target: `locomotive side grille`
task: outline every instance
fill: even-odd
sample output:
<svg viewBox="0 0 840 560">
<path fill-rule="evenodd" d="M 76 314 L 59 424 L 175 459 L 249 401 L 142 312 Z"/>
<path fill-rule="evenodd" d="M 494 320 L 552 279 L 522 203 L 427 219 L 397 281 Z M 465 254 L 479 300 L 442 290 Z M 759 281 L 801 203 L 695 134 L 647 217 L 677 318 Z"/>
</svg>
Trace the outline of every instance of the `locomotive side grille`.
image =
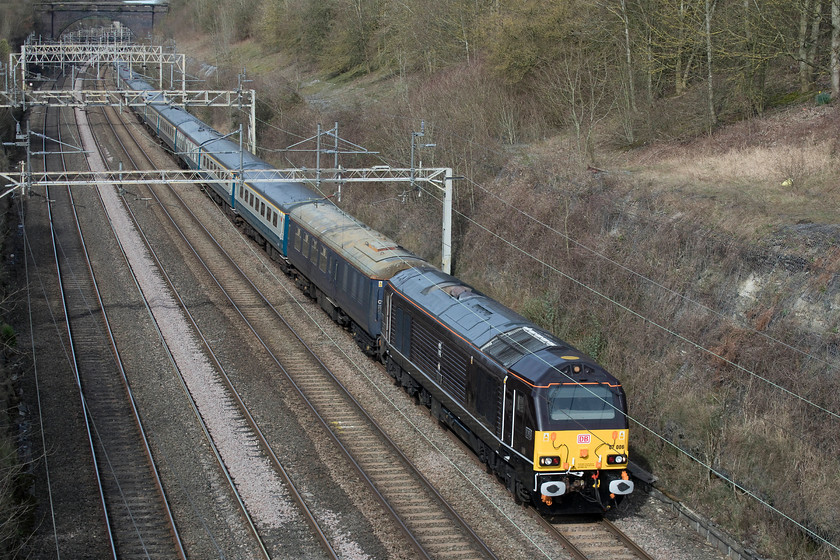
<svg viewBox="0 0 840 560">
<path fill-rule="evenodd" d="M 458 399 L 461 404 L 466 404 L 467 361 L 465 357 L 455 350 L 444 345 L 442 348 L 440 365 L 442 376 L 442 385 L 449 393 Z"/>
<path fill-rule="evenodd" d="M 447 346 L 416 320 L 412 326 L 411 339 L 411 360 L 432 378 L 436 380 L 445 390 L 462 404 L 466 404 L 467 360 L 462 354 Z"/>
<path fill-rule="evenodd" d="M 433 336 L 419 321 L 415 321 L 411 333 L 411 352 L 410 359 L 420 368 L 434 379 L 439 381 L 437 340 Z"/>
<path fill-rule="evenodd" d="M 397 313 L 398 305 L 390 305 L 390 312 L 388 320 L 389 322 L 389 328 L 385 331 L 385 335 L 387 340 L 390 344 L 395 345 L 395 333 L 401 326 L 397 319 Z"/>
</svg>

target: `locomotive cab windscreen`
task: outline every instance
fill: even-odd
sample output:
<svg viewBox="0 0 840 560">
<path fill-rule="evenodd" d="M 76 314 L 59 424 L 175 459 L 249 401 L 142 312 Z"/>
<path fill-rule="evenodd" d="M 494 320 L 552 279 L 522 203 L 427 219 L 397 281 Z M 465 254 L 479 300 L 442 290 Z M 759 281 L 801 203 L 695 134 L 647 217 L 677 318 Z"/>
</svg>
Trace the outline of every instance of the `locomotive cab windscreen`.
<svg viewBox="0 0 840 560">
<path fill-rule="evenodd" d="M 626 420 L 622 411 L 623 407 L 621 396 L 617 389 L 605 384 L 573 384 L 551 385 L 544 392 L 543 430 L 573 430 L 582 425 L 595 429 L 626 427 Z"/>
</svg>

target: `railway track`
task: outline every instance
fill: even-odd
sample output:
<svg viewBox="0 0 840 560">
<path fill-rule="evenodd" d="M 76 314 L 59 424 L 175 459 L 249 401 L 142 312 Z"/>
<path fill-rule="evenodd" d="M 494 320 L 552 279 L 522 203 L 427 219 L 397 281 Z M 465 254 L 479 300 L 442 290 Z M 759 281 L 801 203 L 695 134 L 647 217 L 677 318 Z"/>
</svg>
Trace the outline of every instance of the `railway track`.
<svg viewBox="0 0 840 560">
<path fill-rule="evenodd" d="M 531 511 L 531 517 L 558 541 L 566 552 L 575 560 L 655 560 L 647 552 L 609 520 L 599 515 L 546 518 L 534 511 Z M 452 442 L 466 453 L 470 453 L 466 445 L 450 431 Z"/>
<path fill-rule="evenodd" d="M 145 237 L 136 218 L 134 224 L 166 285 L 154 285 L 148 278 L 136 280 L 141 289 L 154 293 L 156 297 L 167 297 L 163 292 L 174 295 L 171 306 L 179 305 L 187 315 L 187 323 L 181 324 L 180 317 L 170 314 L 152 311 L 161 325 L 162 341 L 169 346 L 169 352 L 176 366 L 175 370 L 206 441 L 239 514 L 245 531 L 251 535 L 255 554 L 267 559 L 280 556 L 293 542 L 309 540 L 309 532 L 302 539 L 297 522 L 290 525 L 292 530 L 285 532 L 269 530 L 249 512 L 246 494 L 254 492 L 253 486 L 242 481 L 248 478 L 248 473 L 229 469 L 231 463 L 242 464 L 231 455 L 247 456 L 252 467 L 263 460 L 273 464 L 277 473 L 285 475 L 282 467 L 265 447 L 262 435 L 246 411 L 242 410 L 240 398 L 228 381 L 226 393 L 210 379 L 217 377 L 228 380 L 223 368 L 204 338 L 175 286 L 168 278 L 152 246 Z M 320 529 L 313 521 L 311 515 L 304 507 L 302 512 L 321 544 L 318 552 L 313 553 L 311 544 L 300 545 L 306 551 L 303 557 L 338 557 Z M 204 347 L 201 351 L 211 358 L 213 364 L 205 368 L 195 363 L 198 350 L 176 339 L 194 339 L 187 334 L 191 329 L 198 333 L 197 338 L 204 341 Z M 212 405 L 224 410 L 224 428 L 220 428 L 218 421 L 206 421 L 200 410 L 208 408 L 207 398 L 214 400 Z M 111 193 L 104 195 L 103 205 L 113 214 L 121 212 L 121 204 Z M 206 387 L 196 387 L 196 370 L 205 375 Z M 109 159 L 107 150 L 94 138 L 102 156 L 98 165 Z M 243 443 L 237 447 L 229 444 L 231 431 L 236 433 L 236 438 Z M 219 446 L 216 442 L 220 437 L 228 443 Z M 189 348 L 193 355 L 184 356 L 185 348 Z M 287 485 L 293 495 L 297 493 L 294 487 Z M 120 142 L 116 130 L 112 128 L 116 140 Z M 133 260 L 138 258 L 137 252 L 132 250 Z M 124 155 L 131 157 L 127 148 Z M 263 480 L 268 487 L 269 480 Z M 215 367 L 216 373 L 209 371 Z"/>
<path fill-rule="evenodd" d="M 426 480 L 348 393 L 310 348 L 306 346 L 265 295 L 255 286 L 189 210 L 188 205 L 173 189 L 150 189 L 147 194 L 166 215 L 212 278 L 275 364 L 277 371 L 282 373 L 308 405 L 323 429 L 331 438 L 403 531 L 407 544 L 415 548 L 415 555 L 431 558 L 493 558 L 493 554 Z M 314 496 L 311 501 L 329 503 L 332 496 Z M 283 446 L 282 436 L 278 436 L 268 447 Z"/>
<path fill-rule="evenodd" d="M 558 539 L 574 560 L 654 560 L 651 556 L 607 519 L 595 516 L 590 518 L 583 519 L 571 518 L 550 521 L 544 518 L 540 518 L 547 528 L 555 533 Z"/>
<path fill-rule="evenodd" d="M 122 558 L 185 557 L 178 533 L 157 472 L 106 313 L 77 214 L 72 193 L 67 189 L 47 189 L 55 259 L 62 298 L 69 350 L 88 431 L 89 443 L 97 477 L 107 542 L 113 556 Z M 61 111 L 53 110 L 45 118 L 45 136 L 62 141 Z M 67 168 L 64 155 L 45 157 L 45 166 Z M 60 148 L 60 144 L 51 146 L 45 141 L 45 152 Z"/>
</svg>

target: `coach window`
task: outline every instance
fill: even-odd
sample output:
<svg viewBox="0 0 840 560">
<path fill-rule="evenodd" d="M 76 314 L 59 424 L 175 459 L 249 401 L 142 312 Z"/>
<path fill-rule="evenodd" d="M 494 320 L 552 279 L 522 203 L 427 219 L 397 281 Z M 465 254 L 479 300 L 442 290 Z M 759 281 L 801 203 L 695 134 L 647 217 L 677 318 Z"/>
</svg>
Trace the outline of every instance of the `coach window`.
<svg viewBox="0 0 840 560">
<path fill-rule="evenodd" d="M 276 227 L 277 227 L 278 223 L 278 216 L 277 212 L 273 212 L 272 214 L 272 218 L 273 226 Z"/>
<path fill-rule="evenodd" d="M 303 249 L 302 253 L 305 258 L 309 259 L 310 247 L 309 233 L 304 233 L 303 236 Z"/>
<path fill-rule="evenodd" d="M 326 273 L 327 269 L 327 263 L 328 259 L 327 250 L 326 246 L 322 245 L 320 259 L 319 263 L 319 267 L 322 272 Z"/>
<path fill-rule="evenodd" d="M 301 240 L 302 234 L 301 230 L 299 229 L 300 228 L 296 229 L 295 234 L 294 246 L 297 251 L 300 252 L 302 251 L 302 244 Z"/>
</svg>

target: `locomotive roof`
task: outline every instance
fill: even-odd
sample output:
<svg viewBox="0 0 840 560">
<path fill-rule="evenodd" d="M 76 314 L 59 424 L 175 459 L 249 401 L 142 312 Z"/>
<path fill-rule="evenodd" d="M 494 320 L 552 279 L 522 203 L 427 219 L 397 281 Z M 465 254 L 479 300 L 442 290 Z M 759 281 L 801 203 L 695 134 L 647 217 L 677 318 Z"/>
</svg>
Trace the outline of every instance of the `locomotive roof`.
<svg viewBox="0 0 840 560">
<path fill-rule="evenodd" d="M 458 279 L 437 269 L 429 267 L 424 269 L 414 269 L 403 272 L 390 280 L 397 289 L 475 346 L 482 347 L 497 335 L 517 327 L 530 324 L 526 319 L 492 299 L 480 293 Z"/>
<path fill-rule="evenodd" d="M 371 278 L 386 280 L 401 270 L 413 266 L 430 266 L 427 262 L 403 248 L 383 234 L 370 228 L 349 215 L 329 201 L 322 198 L 295 207 L 289 212 L 296 220 L 318 236 L 318 238 Z"/>
<path fill-rule="evenodd" d="M 535 385 L 570 382 L 615 382 L 614 378 L 606 372 L 591 358 L 550 333 L 542 329 L 515 312 L 472 288 L 458 279 L 439 270 L 430 267 L 404 270 L 389 280 L 394 287 L 454 332 L 508 369 Z M 580 372 L 573 372 L 571 364 L 580 365 Z"/>
</svg>

